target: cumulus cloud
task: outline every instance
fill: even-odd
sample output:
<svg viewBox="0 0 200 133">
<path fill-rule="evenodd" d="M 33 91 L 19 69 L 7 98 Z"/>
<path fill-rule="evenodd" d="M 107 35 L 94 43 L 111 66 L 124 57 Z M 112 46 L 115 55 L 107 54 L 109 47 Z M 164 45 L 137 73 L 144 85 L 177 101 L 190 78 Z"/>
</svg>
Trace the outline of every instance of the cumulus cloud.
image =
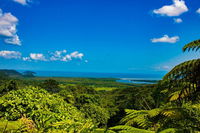
<svg viewBox="0 0 200 133">
<path fill-rule="evenodd" d="M 82 57 L 85 55 L 82 53 L 80 53 L 77 51 L 74 52 L 69 55 L 73 58 L 77 58 L 82 59 Z"/>
<path fill-rule="evenodd" d="M 31 1 L 29 0 L 13 0 L 13 1 L 22 5 L 26 5 Z"/>
<path fill-rule="evenodd" d="M 162 36 L 164 37 L 158 38 L 154 38 L 150 40 L 154 43 L 160 43 L 158 42 L 167 43 L 177 43 L 175 42 L 179 41 L 179 37 L 178 36 L 170 37 L 167 35 Z"/>
<path fill-rule="evenodd" d="M 56 51 L 50 54 L 52 55 L 50 58 L 51 61 L 54 61 L 61 60 L 61 59 L 63 55 L 63 54 L 67 53 L 67 50 L 62 50 L 60 51 Z"/>
<path fill-rule="evenodd" d="M 173 0 L 173 4 L 171 5 L 166 5 L 158 9 L 153 10 L 153 13 L 158 14 L 164 16 L 179 16 L 184 13 L 188 11 L 188 7 L 186 5 L 184 0 Z"/>
<path fill-rule="evenodd" d="M 46 59 L 44 55 L 40 53 L 30 53 L 30 59 L 35 60 L 42 61 L 46 61 Z"/>
<path fill-rule="evenodd" d="M 32 60 L 39 61 L 61 61 L 66 62 L 70 61 L 74 59 L 78 59 L 82 60 L 82 59 L 84 55 L 83 53 L 80 53 L 77 51 L 71 53 L 67 53 L 67 50 L 59 50 L 61 51 L 57 50 L 59 51 L 49 52 L 49 53 L 45 55 L 41 53 L 32 53 L 28 56 L 30 57 L 23 57 L 22 59 L 25 61 L 34 61 Z"/>
<path fill-rule="evenodd" d="M 196 12 L 199 14 L 200 14 L 200 7 Z"/>
<path fill-rule="evenodd" d="M 184 21 L 180 18 L 174 18 L 174 22 L 177 23 L 182 23 Z"/>
<path fill-rule="evenodd" d="M 17 31 L 16 27 L 18 23 L 18 19 L 10 13 L 3 13 L 2 9 L 0 9 L 0 34 L 5 40 L 4 39 L 5 43 L 17 45 L 21 45 L 21 42 L 18 35 L 17 36 Z"/>
<path fill-rule="evenodd" d="M 11 38 L 8 38 L 4 40 L 5 42 L 6 43 L 16 45 L 21 45 L 21 40 L 20 42 L 19 36 L 15 35 Z"/>
<path fill-rule="evenodd" d="M 82 59 L 84 55 L 83 53 L 79 53 L 78 51 L 73 52 L 69 54 L 68 55 L 66 50 L 61 50 L 63 51 L 55 51 L 54 53 L 50 53 L 53 55 L 50 57 L 50 61 L 66 61 L 64 62 L 69 61 L 70 61 L 74 59 Z"/>
<path fill-rule="evenodd" d="M 5 51 L 0 51 L 0 57 L 2 57 L 8 59 L 20 59 L 21 57 L 21 53 L 17 51 L 11 51 L 3 50 Z"/>
<path fill-rule="evenodd" d="M 67 55 L 63 56 L 60 60 L 61 61 L 71 61 L 72 59 L 73 58 L 69 55 Z"/>
<path fill-rule="evenodd" d="M 49 52 L 48 54 L 38 53 L 30 53 L 29 56 L 22 56 L 20 52 L 14 51 L 0 51 L 0 57 L 2 57 L 8 59 L 20 59 L 24 61 L 61 61 L 66 62 L 79 59 L 79 61 L 80 59 L 81 61 L 84 56 L 84 54 L 77 51 L 75 51 L 71 53 L 67 53 L 67 50 L 60 50 L 62 51 Z M 85 60 L 86 63 L 89 61 Z"/>
</svg>

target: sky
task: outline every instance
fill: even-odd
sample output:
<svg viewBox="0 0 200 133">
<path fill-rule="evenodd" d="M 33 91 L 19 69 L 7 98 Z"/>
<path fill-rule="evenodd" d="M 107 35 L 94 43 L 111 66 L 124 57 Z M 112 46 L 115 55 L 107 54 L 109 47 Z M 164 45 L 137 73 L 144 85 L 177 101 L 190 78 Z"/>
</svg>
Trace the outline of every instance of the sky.
<svg viewBox="0 0 200 133">
<path fill-rule="evenodd" d="M 182 47 L 191 41 L 199 39 L 200 31 L 200 1 L 198 0 L 136 0 L 0 0 L 0 69 L 35 70 L 78 72 L 97 72 L 120 73 L 153 73 L 168 72 L 176 65 L 184 61 L 198 57 L 198 53 L 182 53 Z"/>
</svg>

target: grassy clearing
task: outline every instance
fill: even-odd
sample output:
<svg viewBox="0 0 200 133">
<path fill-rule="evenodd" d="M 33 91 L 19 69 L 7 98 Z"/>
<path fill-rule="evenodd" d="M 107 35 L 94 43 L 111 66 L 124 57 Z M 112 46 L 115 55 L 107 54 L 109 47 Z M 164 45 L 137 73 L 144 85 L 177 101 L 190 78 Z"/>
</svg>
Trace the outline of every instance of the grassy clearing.
<svg viewBox="0 0 200 133">
<path fill-rule="evenodd" d="M 110 91 L 118 89 L 119 88 L 113 87 L 96 87 L 98 88 L 93 88 L 97 91 Z"/>
</svg>

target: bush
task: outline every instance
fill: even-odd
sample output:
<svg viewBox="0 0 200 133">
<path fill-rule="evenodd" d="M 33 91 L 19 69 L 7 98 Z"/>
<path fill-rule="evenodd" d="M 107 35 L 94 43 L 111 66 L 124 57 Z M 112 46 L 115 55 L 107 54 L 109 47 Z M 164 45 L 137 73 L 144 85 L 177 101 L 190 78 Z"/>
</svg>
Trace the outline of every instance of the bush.
<svg viewBox="0 0 200 133">
<path fill-rule="evenodd" d="M 88 123 L 88 120 L 84 118 L 84 116 L 77 108 L 72 105 L 65 102 L 63 98 L 56 94 L 49 94 L 46 90 L 33 87 L 26 87 L 28 88 L 17 90 L 15 90 L 11 91 L 0 98 L 0 118 L 3 118 L 7 120 L 14 121 L 18 120 L 19 119 L 24 116 L 33 120 L 35 123 L 38 129 L 48 130 L 60 127 L 59 128 L 68 130 L 72 125 L 74 128 L 74 130 L 80 128 L 77 128 L 84 125 L 84 123 Z M 57 123 L 60 122 L 65 123 L 62 125 L 51 126 L 56 123 Z"/>
</svg>

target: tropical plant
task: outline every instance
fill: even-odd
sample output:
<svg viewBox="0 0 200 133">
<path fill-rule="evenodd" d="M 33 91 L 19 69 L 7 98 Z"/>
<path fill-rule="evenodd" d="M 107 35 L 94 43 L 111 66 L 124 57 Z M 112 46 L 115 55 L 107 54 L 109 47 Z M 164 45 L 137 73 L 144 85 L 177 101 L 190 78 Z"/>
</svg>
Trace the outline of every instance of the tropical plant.
<svg viewBox="0 0 200 133">
<path fill-rule="evenodd" d="M 131 129 L 126 127 L 133 127 L 139 129 L 144 129 L 150 131 L 158 132 L 171 130 L 173 129 L 180 132 L 190 132 L 199 131 L 200 129 L 200 124 L 199 126 L 200 120 L 200 104 L 195 104 L 185 103 L 187 104 L 183 104 L 180 108 L 175 105 L 174 106 L 170 104 L 164 106 L 159 108 L 157 108 L 150 110 L 131 110 L 127 109 L 126 111 L 127 115 L 121 120 L 121 124 L 126 124 L 119 127 L 117 126 L 110 129 L 120 129 L 121 131 Z"/>
<path fill-rule="evenodd" d="M 174 67 L 169 73 L 164 76 L 162 85 L 163 84 L 165 84 L 169 92 L 174 94 L 171 94 L 171 99 L 172 101 L 179 100 L 179 101 L 183 100 L 187 100 L 198 101 L 200 93 L 200 59 L 194 59 L 182 63 Z M 183 47 L 183 51 L 192 51 L 196 52 L 199 50 L 200 46 L 200 40 L 196 40 L 188 44 Z"/>
<path fill-rule="evenodd" d="M 134 131 L 139 129 L 134 128 L 144 129 L 150 131 L 165 133 L 170 132 L 174 133 L 181 132 L 196 132 L 200 131 L 200 106 L 199 102 L 200 90 L 200 59 L 195 59 L 193 60 L 187 61 L 176 66 L 167 74 L 164 76 L 163 80 L 159 83 L 158 88 L 155 92 L 160 96 L 155 97 L 161 99 L 165 102 L 157 105 L 161 105 L 158 108 L 141 110 L 132 110 L 126 109 L 126 116 L 121 120 L 121 124 L 126 124 L 120 126 L 111 128 L 111 129 L 123 131 L 132 130 L 132 126 Z M 200 40 L 196 40 L 188 44 L 183 47 L 183 51 L 198 51 L 200 47 Z M 161 98 L 162 95 L 165 98 Z M 159 100 L 154 100 L 157 101 Z"/>
<path fill-rule="evenodd" d="M 58 92 L 60 91 L 59 84 L 56 80 L 52 79 L 48 79 L 44 81 L 41 85 L 41 87 L 47 90 L 48 91 L 53 93 Z"/>
<path fill-rule="evenodd" d="M 1 97 L 0 98 L 0 118 L 3 119 L 11 121 L 15 121 L 25 116 L 30 119 L 35 123 L 37 129 L 39 130 L 43 130 L 43 132 L 46 132 L 50 130 L 55 129 L 54 123 L 61 122 L 65 121 L 65 125 L 61 126 L 59 125 L 61 129 L 65 130 L 69 130 L 70 129 L 72 125 L 74 125 L 73 127 L 78 130 L 82 126 L 90 119 L 85 119 L 84 114 L 82 113 L 75 107 L 71 104 L 66 103 L 63 98 L 56 94 L 49 94 L 46 90 L 38 88 L 32 87 L 25 87 L 27 88 L 17 90 L 13 90 L 9 92 Z M 70 124 L 66 122 L 70 120 Z M 90 125 L 94 126 L 91 122 Z"/>
<path fill-rule="evenodd" d="M 85 113 L 86 118 L 92 119 L 93 123 L 94 123 L 100 127 L 106 127 L 109 117 L 110 119 L 110 115 L 108 111 L 108 110 L 105 109 L 97 105 L 93 104 L 85 104 L 81 106 L 80 110 Z"/>
<path fill-rule="evenodd" d="M 146 129 L 141 129 L 130 126 L 119 125 L 119 126 L 112 127 L 109 129 L 120 133 L 154 133 L 154 131 L 144 130 Z"/>
</svg>

